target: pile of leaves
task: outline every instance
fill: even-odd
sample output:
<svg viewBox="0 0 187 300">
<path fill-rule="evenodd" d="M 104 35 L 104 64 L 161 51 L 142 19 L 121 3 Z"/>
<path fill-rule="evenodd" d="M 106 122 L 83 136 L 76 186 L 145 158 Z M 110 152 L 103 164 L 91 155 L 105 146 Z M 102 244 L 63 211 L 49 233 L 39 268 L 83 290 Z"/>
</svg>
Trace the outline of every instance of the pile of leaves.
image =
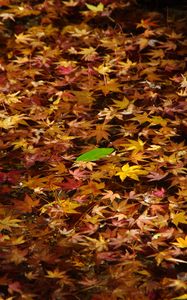
<svg viewBox="0 0 187 300">
<path fill-rule="evenodd" d="M 46 0 L 38 1 L 0 0 L 0 168 L 1 197 L 0 212 L 0 300 L 22 299 L 79 300 L 121 300 L 156 300 L 187 299 L 187 278 L 186 273 L 187 237 L 185 233 L 187 221 L 186 209 L 187 191 L 186 171 L 187 149 L 186 145 L 187 127 L 186 117 L 187 77 L 185 70 L 185 59 L 187 40 L 184 33 L 186 24 L 183 14 L 168 10 L 167 14 L 143 10 L 133 1 Z"/>
</svg>

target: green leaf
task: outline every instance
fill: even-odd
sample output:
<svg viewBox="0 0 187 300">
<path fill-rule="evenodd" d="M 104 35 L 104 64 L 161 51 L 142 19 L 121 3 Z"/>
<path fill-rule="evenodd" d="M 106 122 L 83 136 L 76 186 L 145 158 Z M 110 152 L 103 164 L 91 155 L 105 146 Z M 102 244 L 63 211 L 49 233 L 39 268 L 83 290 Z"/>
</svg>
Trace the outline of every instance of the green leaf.
<svg viewBox="0 0 187 300">
<path fill-rule="evenodd" d="M 94 149 L 89 151 L 79 156 L 76 160 L 77 161 L 94 161 L 104 157 L 112 153 L 115 150 L 112 148 L 96 148 Z"/>
</svg>

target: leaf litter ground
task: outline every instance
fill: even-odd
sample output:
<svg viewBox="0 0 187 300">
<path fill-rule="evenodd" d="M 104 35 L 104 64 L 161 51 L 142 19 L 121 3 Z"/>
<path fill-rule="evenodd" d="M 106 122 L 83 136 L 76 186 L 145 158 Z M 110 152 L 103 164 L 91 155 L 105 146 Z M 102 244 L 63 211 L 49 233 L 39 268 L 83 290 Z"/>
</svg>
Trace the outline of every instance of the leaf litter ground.
<svg viewBox="0 0 187 300">
<path fill-rule="evenodd" d="M 149 11 L 132 2 L 104 0 L 100 1 L 29 1 L 0 0 L 0 125 L 1 135 L 0 170 L 1 196 L 0 215 L 0 255 L 1 259 L 0 280 L 0 300 L 27 299 L 61 299 L 112 300 L 125 299 L 154 300 L 187 299 L 187 285 L 186 266 L 187 244 L 186 228 L 187 224 L 186 209 L 187 186 L 186 177 L 186 139 L 187 131 L 186 114 L 187 78 L 185 59 L 187 42 L 185 34 L 185 13 L 169 7 L 162 12 Z M 94 161 L 87 157 L 95 148 L 104 148 L 104 156 L 97 152 Z M 86 160 L 77 159 L 86 154 Z"/>
</svg>

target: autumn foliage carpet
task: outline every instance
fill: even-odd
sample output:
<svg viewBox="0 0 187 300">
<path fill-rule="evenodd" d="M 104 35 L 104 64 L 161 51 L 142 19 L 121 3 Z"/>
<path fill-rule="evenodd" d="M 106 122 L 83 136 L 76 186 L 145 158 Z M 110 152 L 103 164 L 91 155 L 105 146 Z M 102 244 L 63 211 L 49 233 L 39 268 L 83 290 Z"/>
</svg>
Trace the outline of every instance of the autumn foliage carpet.
<svg viewBox="0 0 187 300">
<path fill-rule="evenodd" d="M 146 10 L 134 1 L 48 0 L 36 1 L 0 0 L 0 185 L 0 300 L 155 300 L 187 299 L 187 277 L 186 273 L 187 237 L 185 233 L 187 226 L 186 204 L 187 196 L 186 164 L 187 156 L 186 138 L 187 134 L 186 106 L 187 90 L 187 74 L 185 70 L 185 58 L 187 45 L 185 13 L 169 7 L 162 11 Z M 114 148 L 112 153 L 100 159 L 83 161 L 76 160 L 80 155 L 96 148 Z"/>
</svg>

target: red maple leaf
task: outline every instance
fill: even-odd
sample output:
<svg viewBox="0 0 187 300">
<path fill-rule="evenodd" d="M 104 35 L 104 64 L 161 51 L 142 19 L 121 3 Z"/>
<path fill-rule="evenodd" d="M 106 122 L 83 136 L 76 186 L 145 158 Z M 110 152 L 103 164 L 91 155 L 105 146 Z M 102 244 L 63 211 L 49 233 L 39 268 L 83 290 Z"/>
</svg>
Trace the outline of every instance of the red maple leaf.
<svg viewBox="0 0 187 300">
<path fill-rule="evenodd" d="M 68 177 L 67 181 L 61 183 L 60 185 L 63 189 L 67 191 L 74 190 L 81 186 L 82 182 L 83 181 L 79 181 L 74 179 L 69 179 Z"/>
</svg>

